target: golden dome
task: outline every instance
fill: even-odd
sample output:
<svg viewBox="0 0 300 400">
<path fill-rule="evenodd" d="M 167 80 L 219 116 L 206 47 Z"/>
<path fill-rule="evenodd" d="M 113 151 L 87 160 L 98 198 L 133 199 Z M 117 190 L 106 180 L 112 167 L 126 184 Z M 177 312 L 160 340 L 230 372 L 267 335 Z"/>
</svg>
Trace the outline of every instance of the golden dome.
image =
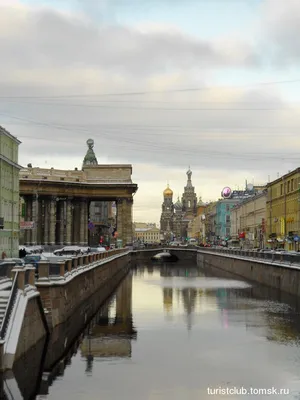
<svg viewBox="0 0 300 400">
<path fill-rule="evenodd" d="M 168 187 L 164 190 L 163 195 L 166 196 L 171 196 L 173 195 L 173 191 L 169 188 L 169 185 L 166 186 Z"/>
</svg>

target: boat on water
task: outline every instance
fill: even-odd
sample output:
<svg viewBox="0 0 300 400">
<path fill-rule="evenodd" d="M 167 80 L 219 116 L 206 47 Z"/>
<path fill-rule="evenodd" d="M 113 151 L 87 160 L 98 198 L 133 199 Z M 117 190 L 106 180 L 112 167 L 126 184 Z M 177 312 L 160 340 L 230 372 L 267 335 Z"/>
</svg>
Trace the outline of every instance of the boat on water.
<svg viewBox="0 0 300 400">
<path fill-rule="evenodd" d="M 171 252 L 165 251 L 163 251 L 158 253 L 152 257 L 151 258 L 152 261 L 158 261 L 169 262 L 173 262 L 178 261 L 178 257 L 176 255 L 169 253 Z"/>
</svg>

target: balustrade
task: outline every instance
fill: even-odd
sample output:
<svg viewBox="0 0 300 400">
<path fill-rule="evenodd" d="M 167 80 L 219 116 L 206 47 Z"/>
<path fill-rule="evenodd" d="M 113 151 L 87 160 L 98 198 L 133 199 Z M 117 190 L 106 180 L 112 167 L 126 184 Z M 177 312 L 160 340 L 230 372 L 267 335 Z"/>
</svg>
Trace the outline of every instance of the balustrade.
<svg viewBox="0 0 300 400">
<path fill-rule="evenodd" d="M 103 260 L 128 251 L 127 249 L 114 249 L 116 250 L 111 250 L 104 253 L 93 253 L 86 255 L 77 256 L 70 259 L 61 260 L 53 262 L 54 261 L 40 261 L 38 265 L 38 283 L 53 278 L 58 279 L 62 278 L 63 279 L 67 276 L 72 274 L 72 272 L 79 268 L 89 267 L 95 263 L 95 262 Z"/>
</svg>

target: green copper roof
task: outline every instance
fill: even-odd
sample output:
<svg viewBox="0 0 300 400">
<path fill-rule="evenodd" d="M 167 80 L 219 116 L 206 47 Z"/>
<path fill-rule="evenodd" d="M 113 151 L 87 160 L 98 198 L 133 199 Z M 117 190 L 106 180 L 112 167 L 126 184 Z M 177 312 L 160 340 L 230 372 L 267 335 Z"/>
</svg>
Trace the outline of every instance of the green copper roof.
<svg viewBox="0 0 300 400">
<path fill-rule="evenodd" d="M 94 145 L 94 141 L 92 139 L 88 139 L 86 143 L 87 143 L 88 147 L 88 149 L 83 161 L 83 165 L 98 165 L 98 163 L 97 159 L 93 150 Z"/>
</svg>

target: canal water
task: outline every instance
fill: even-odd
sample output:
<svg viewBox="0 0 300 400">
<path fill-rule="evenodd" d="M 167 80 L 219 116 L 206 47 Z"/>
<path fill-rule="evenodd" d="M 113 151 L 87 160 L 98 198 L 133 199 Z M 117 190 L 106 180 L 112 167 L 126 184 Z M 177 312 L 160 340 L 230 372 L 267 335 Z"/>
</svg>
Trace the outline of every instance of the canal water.
<svg viewBox="0 0 300 400">
<path fill-rule="evenodd" d="M 43 383 L 49 374 L 42 374 L 38 400 L 65 400 L 149 400 L 264 399 L 300 399 L 300 326 L 297 300 L 284 297 L 282 293 L 248 283 L 223 273 L 178 263 L 156 266 L 144 264 L 136 266 L 120 285 L 115 294 L 100 310 L 79 338 L 69 353 L 56 368 L 47 387 Z"/>
</svg>

